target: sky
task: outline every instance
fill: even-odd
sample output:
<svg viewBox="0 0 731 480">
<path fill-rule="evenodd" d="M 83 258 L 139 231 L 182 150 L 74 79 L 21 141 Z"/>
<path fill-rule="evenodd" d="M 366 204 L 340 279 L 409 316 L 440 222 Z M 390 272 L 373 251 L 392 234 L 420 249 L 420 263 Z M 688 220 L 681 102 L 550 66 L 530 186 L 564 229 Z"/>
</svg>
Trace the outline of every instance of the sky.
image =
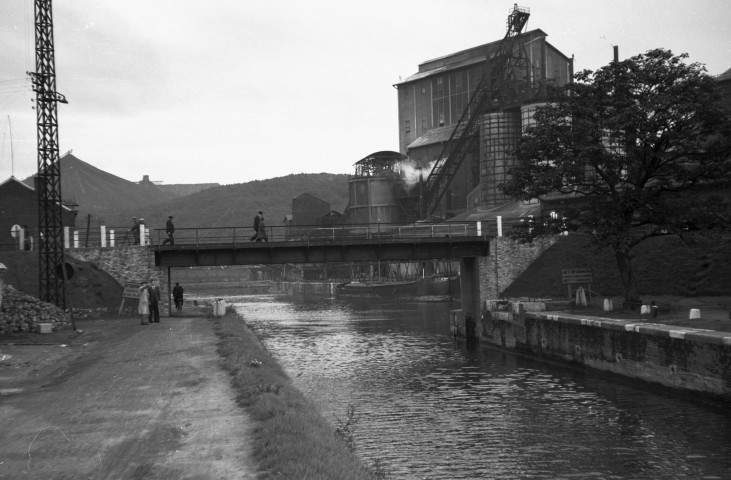
<svg viewBox="0 0 731 480">
<path fill-rule="evenodd" d="M 234 184 L 300 173 L 354 173 L 353 163 L 376 151 L 398 149 L 397 90 L 392 86 L 415 72 L 424 61 L 501 39 L 514 1 L 478 0 L 221 0 L 53 0 L 53 9 L 57 89 L 69 102 L 58 106 L 60 154 L 67 152 L 96 167 L 130 181 L 140 181 L 143 175 L 164 183 L 209 183 Z M 709 74 L 718 75 L 731 68 L 731 2 L 727 0 L 538 0 L 517 4 L 531 10 L 527 30 L 541 28 L 554 48 L 575 59 L 575 71 L 599 68 L 612 60 L 614 44 L 623 59 L 660 47 L 689 55 L 688 61 L 705 64 Z M 0 162 L 0 182 L 12 175 L 23 179 L 37 170 L 35 110 L 27 71 L 34 71 L 33 0 L 0 0 L 0 130 L 3 135 Z"/>
</svg>

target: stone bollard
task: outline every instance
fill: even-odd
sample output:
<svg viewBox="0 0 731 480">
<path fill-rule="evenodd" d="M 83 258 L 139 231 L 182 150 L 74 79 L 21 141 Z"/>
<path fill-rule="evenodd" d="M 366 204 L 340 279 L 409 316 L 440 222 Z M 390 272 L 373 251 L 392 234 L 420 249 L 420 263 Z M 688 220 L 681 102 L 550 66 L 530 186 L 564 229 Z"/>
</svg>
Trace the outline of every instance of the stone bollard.
<svg viewBox="0 0 731 480">
<path fill-rule="evenodd" d="M 604 299 L 603 306 L 603 311 L 605 312 L 609 312 L 613 311 L 613 303 L 612 299 L 607 299 Z"/>
<path fill-rule="evenodd" d="M 699 319 L 701 318 L 701 314 L 700 309 L 690 309 L 689 318 L 690 319 Z"/>
</svg>

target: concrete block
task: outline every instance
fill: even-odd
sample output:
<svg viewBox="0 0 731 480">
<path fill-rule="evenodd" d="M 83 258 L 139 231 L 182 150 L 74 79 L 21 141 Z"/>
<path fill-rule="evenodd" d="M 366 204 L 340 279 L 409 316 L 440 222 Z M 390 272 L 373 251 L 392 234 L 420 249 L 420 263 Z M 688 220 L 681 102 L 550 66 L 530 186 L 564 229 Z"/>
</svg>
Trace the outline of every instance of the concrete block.
<svg viewBox="0 0 731 480">
<path fill-rule="evenodd" d="M 37 325 L 38 333 L 45 334 L 51 333 L 52 331 L 52 324 L 50 323 L 38 323 Z"/>
</svg>

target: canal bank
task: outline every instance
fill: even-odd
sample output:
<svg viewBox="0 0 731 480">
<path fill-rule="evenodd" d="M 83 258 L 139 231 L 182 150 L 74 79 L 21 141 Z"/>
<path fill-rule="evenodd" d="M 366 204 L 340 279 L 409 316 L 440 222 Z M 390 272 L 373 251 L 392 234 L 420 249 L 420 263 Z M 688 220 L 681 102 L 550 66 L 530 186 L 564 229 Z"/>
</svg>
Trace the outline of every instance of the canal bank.
<svg viewBox="0 0 731 480">
<path fill-rule="evenodd" d="M 243 478 L 376 478 L 353 455 L 334 430 L 295 388 L 249 329 L 233 314 L 215 320 L 207 315 L 210 308 L 187 308 L 184 315 L 163 318 L 160 324 L 141 326 L 137 317 L 84 319 L 77 322 L 78 331 L 64 330 L 42 335 L 26 333 L 0 338 L 0 396 L 2 428 L 0 432 L 0 479 L 43 478 Z"/>
<path fill-rule="evenodd" d="M 541 360 L 565 362 L 572 365 L 586 367 L 687 392 L 701 394 L 731 405 L 731 332 L 690 327 L 694 324 L 693 319 L 670 325 L 658 323 L 658 319 L 638 313 L 635 319 L 616 319 L 563 311 L 546 311 L 561 308 L 544 302 L 516 302 L 492 300 L 484 302 L 481 317 L 476 320 L 466 320 L 459 309 L 451 312 L 451 326 L 456 335 L 474 338 L 486 346 L 501 348 Z M 725 311 L 717 314 L 713 324 L 723 323 L 723 330 L 731 323 Z M 701 326 L 712 321 L 707 317 L 705 322 L 698 318 L 694 323 Z"/>
</svg>

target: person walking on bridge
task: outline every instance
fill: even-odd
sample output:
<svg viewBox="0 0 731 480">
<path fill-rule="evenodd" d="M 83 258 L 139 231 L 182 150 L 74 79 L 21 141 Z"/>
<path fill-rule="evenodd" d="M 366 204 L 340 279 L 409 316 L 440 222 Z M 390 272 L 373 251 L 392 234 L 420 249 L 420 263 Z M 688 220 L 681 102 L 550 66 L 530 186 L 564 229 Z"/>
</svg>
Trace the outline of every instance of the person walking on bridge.
<svg viewBox="0 0 731 480">
<path fill-rule="evenodd" d="M 166 233 L 168 237 L 167 239 L 163 241 L 162 245 L 164 245 L 168 243 L 172 246 L 174 245 L 174 236 L 173 238 L 175 227 L 174 229 L 174 225 L 172 221 L 173 220 L 173 216 L 169 216 L 167 221 L 166 224 Z"/>
<path fill-rule="evenodd" d="M 140 244 L 140 223 L 136 217 L 132 217 L 133 225 L 129 231 L 132 235 L 133 239 L 133 244 L 136 245 Z"/>
<path fill-rule="evenodd" d="M 259 211 L 255 217 L 253 226 L 254 230 L 254 234 L 250 239 L 251 242 L 256 241 L 258 236 L 259 230 L 259 226 L 263 215 L 262 211 Z"/>
<path fill-rule="evenodd" d="M 268 238 L 266 230 L 265 220 L 263 214 L 259 211 L 259 219 L 256 236 L 256 242 L 262 242 L 260 241 L 268 242 Z"/>
</svg>

